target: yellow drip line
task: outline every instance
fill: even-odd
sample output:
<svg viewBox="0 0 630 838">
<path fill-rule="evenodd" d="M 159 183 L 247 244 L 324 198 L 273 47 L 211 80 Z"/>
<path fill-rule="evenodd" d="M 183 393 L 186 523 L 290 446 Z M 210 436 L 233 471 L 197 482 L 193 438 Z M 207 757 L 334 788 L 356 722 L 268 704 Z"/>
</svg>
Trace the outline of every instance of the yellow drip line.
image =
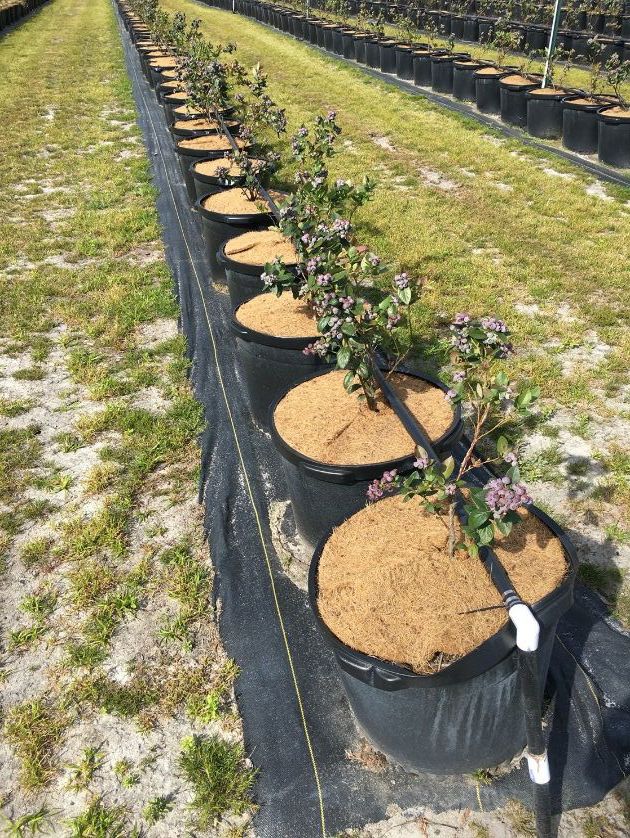
<svg viewBox="0 0 630 838">
<path fill-rule="evenodd" d="M 316 760 L 309 732 L 303 703 L 291 652 L 272 570 L 271 562 L 265 541 L 260 515 L 255 502 L 237 431 L 220 367 L 216 341 L 204 297 L 201 283 L 185 232 L 166 165 L 164 165 L 164 171 L 183 239 L 200 294 L 211 341 L 217 374 L 245 481 L 247 491 L 255 518 L 261 544 L 270 581 L 275 608 L 285 648 L 300 715 L 308 752 L 314 775 L 318 798 L 322 837 L 327 838 L 323 796 Z M 150 110 L 146 111 L 155 137 L 157 148 L 163 163 L 165 163 Z M 134 65 L 133 70 L 138 81 L 138 75 Z"/>
</svg>

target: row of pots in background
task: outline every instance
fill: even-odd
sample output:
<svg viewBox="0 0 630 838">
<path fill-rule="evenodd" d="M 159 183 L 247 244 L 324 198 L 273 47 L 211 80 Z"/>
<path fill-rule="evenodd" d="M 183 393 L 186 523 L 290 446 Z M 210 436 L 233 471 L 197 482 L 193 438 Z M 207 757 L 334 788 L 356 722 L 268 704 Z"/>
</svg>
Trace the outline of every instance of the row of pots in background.
<svg viewBox="0 0 630 838">
<path fill-rule="evenodd" d="M 530 6 L 525 13 L 519 2 L 495 4 L 468 2 L 415 3 L 411 6 L 403 3 L 382 3 L 369 1 L 363 4 L 356 0 L 347 0 L 347 14 L 359 15 L 362 4 L 366 13 L 387 23 L 396 24 L 402 15 L 406 16 L 419 28 L 431 28 L 445 35 L 453 34 L 457 38 L 473 41 L 488 41 L 494 23 L 500 19 L 508 21 L 521 30 L 529 49 L 541 49 L 547 45 L 553 14 L 553 4 Z M 630 38 L 630 4 L 618 0 L 615 9 L 589 11 L 585 8 L 572 8 L 566 3 L 560 14 L 560 33 L 568 32 L 588 38 L 600 34 Z M 311 8 L 326 10 L 325 3 L 313 2 Z"/>
<path fill-rule="evenodd" d="M 46 0 L 21 0 L 21 2 L 11 2 L 0 5 L 0 31 L 11 25 L 41 6 Z"/>
<path fill-rule="evenodd" d="M 443 50 L 433 50 L 426 44 L 405 45 L 388 38 L 379 39 L 352 29 L 306 17 L 286 9 L 256 0 L 236 0 L 235 11 L 258 20 L 345 58 L 403 79 L 421 87 L 429 87 L 440 94 L 451 94 L 461 101 L 474 103 L 482 113 L 499 116 L 504 123 L 524 129 L 534 137 L 542 139 L 561 139 L 564 147 L 581 154 L 597 154 L 602 163 L 619 168 L 630 168 L 630 110 L 620 105 L 611 97 L 589 96 L 582 91 L 540 87 L 540 80 L 533 76 L 520 74 L 516 68 L 505 68 L 474 60 L 466 53 L 450 53 Z M 232 0 L 204 0 L 207 4 L 232 10 Z"/>
<path fill-rule="evenodd" d="M 348 407 L 359 417 L 353 398 L 338 385 L 343 373 L 331 369 L 322 358 L 302 351 L 318 337 L 312 317 L 301 337 L 269 326 L 274 313 L 298 312 L 300 302 L 264 293 L 263 271 L 276 254 L 282 256 L 289 269 L 299 259 L 290 242 L 275 230 L 260 229 L 270 225 L 271 215 L 261 211 L 232 215 L 208 209 L 208 204 L 235 189 L 211 171 L 222 151 L 215 146 L 222 139 L 209 128 L 193 137 L 172 136 L 189 194 L 203 225 L 215 281 L 223 269 L 233 306 L 232 330 L 235 336 L 237 359 L 246 382 L 252 414 L 256 422 L 269 430 L 283 463 L 298 530 L 309 546 L 316 547 L 310 569 L 309 595 L 318 624 L 339 665 L 349 701 L 362 729 L 377 747 L 408 768 L 439 773 L 463 772 L 494 766 L 512 757 L 523 747 L 525 737 L 513 632 L 500 616 L 488 629 L 487 637 L 443 668 L 441 661 L 430 673 L 419 673 L 405 663 L 367 653 L 336 636 L 322 610 L 321 580 L 330 580 L 331 528 L 341 522 L 336 537 L 367 512 L 381 521 L 371 536 L 378 561 L 364 576 L 377 572 L 382 561 L 383 531 L 403 507 L 387 499 L 365 509 L 366 489 L 388 469 L 411 470 L 415 457 L 410 439 L 403 434 L 403 450 L 396 455 L 372 460 L 317 458 L 304 448 L 303 431 L 308 427 L 315 442 L 331 431 L 331 420 L 348 424 Z M 562 530 L 544 514 L 533 509 L 529 526 L 542 527 L 558 549 L 563 572 L 550 591 L 533 597 L 535 614 L 543 629 L 538 671 L 544 684 L 558 619 L 571 603 L 575 566 L 575 552 Z M 463 435 L 459 406 L 447 407 L 442 394 L 447 387 L 430 376 L 398 372 L 401 391 L 416 399 L 413 411 L 427 427 L 434 415 L 442 416 L 432 435 L 434 449 L 445 458 Z M 183 97 L 172 98 L 178 86 L 166 59 L 164 63 L 143 61 L 147 78 L 153 82 L 170 128 Z M 139 45 L 149 32 L 122 5 L 123 17 L 140 53 L 151 50 L 151 44 Z M 380 427 L 356 432 L 355 449 L 365 450 L 363 432 L 381 452 L 391 436 Z M 463 585 L 470 568 L 458 560 L 447 565 L 455 575 L 453 586 Z M 420 514 L 412 532 L 404 531 L 413 551 L 425 524 Z M 259 318 L 263 304 L 262 326 L 246 325 L 248 307 L 256 307 Z M 372 421 L 397 420 L 384 401 Z M 264 258 L 245 257 L 258 247 L 266 253 Z M 369 610 L 379 610 L 380 602 L 374 601 Z M 322 562 L 327 563 L 326 576 L 320 573 Z M 333 582 L 344 566 L 332 571 Z M 486 579 L 480 566 L 473 571 Z"/>
<path fill-rule="evenodd" d="M 405 15 L 413 27 L 420 31 L 432 32 L 438 37 L 488 45 L 492 45 L 499 21 L 501 26 L 512 34 L 510 52 L 541 53 L 548 47 L 550 31 L 548 27 L 518 23 L 507 25 L 504 18 L 483 18 L 430 11 L 424 16 L 398 6 L 391 6 L 397 16 L 383 15 L 381 20 L 400 25 L 401 15 Z M 601 48 L 600 60 L 603 64 L 615 54 L 621 61 L 630 59 L 630 14 L 623 18 L 618 31 L 595 36 Z M 574 63 L 588 63 L 588 51 L 594 34 L 572 29 L 560 29 L 557 35 L 556 48 L 567 54 L 571 52 Z M 229 8 L 229 4 L 223 3 L 222 8 Z M 324 15 L 327 11 L 322 7 Z"/>
</svg>

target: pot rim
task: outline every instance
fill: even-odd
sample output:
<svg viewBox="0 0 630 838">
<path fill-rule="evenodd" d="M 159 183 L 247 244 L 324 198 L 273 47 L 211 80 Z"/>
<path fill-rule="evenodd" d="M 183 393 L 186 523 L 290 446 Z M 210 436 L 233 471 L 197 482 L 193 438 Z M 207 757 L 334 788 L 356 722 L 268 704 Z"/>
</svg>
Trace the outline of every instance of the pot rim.
<svg viewBox="0 0 630 838">
<path fill-rule="evenodd" d="M 221 223 L 240 225 L 252 223 L 257 219 L 266 220 L 274 217 L 270 208 L 268 213 L 263 212 L 239 214 L 235 213 L 231 214 L 221 213 L 214 211 L 208 210 L 201 204 L 205 199 L 216 193 L 208 193 L 198 198 L 194 205 L 195 208 L 203 218 Z"/>
<path fill-rule="evenodd" d="M 275 418 L 275 411 L 281 400 L 287 395 L 288 391 L 279 396 L 270 406 L 270 432 L 275 445 L 287 460 L 308 472 L 312 476 L 325 482 L 343 483 L 349 480 L 353 482 L 381 477 L 385 466 L 400 469 L 412 464 L 415 457 L 414 452 L 396 459 L 384 460 L 376 463 L 348 464 L 343 465 L 324 463 L 311 458 L 289 445 L 282 437 L 276 427 Z M 461 417 L 461 408 L 458 403 L 454 409 L 451 423 L 442 435 L 432 442 L 437 451 L 446 450 L 455 445 L 463 432 L 463 423 Z M 439 379 L 425 372 L 418 373 L 401 366 L 399 372 L 419 378 L 437 387 L 446 393 L 449 387 Z M 332 370 L 328 369 L 323 372 L 319 371 L 310 376 L 306 380 L 328 373 Z M 390 365 L 379 363 L 379 367 L 385 371 L 389 370 Z"/>
<path fill-rule="evenodd" d="M 230 239 L 228 239 L 221 244 L 217 253 L 217 257 L 218 261 L 227 267 L 244 274 L 254 276 L 259 275 L 263 270 L 265 265 L 253 265 L 250 263 L 240 263 L 225 253 L 225 247 Z M 285 263 L 285 267 L 291 272 L 295 271 L 297 267 L 297 263 Z M 255 335 L 261 335 L 265 336 L 265 333 L 258 333 L 248 327 L 243 327 L 248 329 Z M 275 337 L 270 335 L 266 335 L 266 337 Z M 236 310 L 232 312 L 235 314 Z"/>
<path fill-rule="evenodd" d="M 389 662 L 352 648 L 339 639 L 328 627 L 321 616 L 317 602 L 318 592 L 317 574 L 322 553 L 334 526 L 318 541 L 309 567 L 308 584 L 308 594 L 310 605 L 319 629 L 335 653 L 339 664 L 344 670 L 355 677 L 358 669 L 364 682 L 379 688 L 375 681 L 379 681 L 383 690 L 392 690 L 410 688 L 431 688 L 464 682 L 479 675 L 500 663 L 515 651 L 516 632 L 509 619 L 502 628 L 465 655 L 461 657 L 439 672 L 430 674 L 420 674 L 393 662 Z M 562 527 L 542 510 L 532 504 L 528 509 L 548 527 L 561 543 L 567 562 L 567 575 L 560 585 L 531 606 L 532 610 L 540 622 L 545 625 L 544 615 L 551 610 L 558 600 L 568 597 L 571 604 L 573 600 L 573 589 L 578 566 L 577 553 L 574 545 Z M 345 659 L 352 668 L 346 669 L 341 663 Z M 335 526 L 339 525 L 352 516 L 347 516 Z"/>
</svg>

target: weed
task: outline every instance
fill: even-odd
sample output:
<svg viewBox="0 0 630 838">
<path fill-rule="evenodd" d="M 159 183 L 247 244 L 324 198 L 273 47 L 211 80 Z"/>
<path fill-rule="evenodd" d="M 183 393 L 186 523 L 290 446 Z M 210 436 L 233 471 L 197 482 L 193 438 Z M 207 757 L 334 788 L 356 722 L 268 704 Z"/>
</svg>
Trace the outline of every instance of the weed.
<svg viewBox="0 0 630 838">
<path fill-rule="evenodd" d="M 27 790 L 32 790 L 45 784 L 52 776 L 55 766 L 55 752 L 64 731 L 66 721 L 55 708 L 47 704 L 41 699 L 34 699 L 14 707 L 8 712 L 4 727 L 4 733 L 9 744 L 13 749 L 21 763 L 21 784 Z"/>
<path fill-rule="evenodd" d="M 215 737 L 194 736 L 183 741 L 179 762 L 180 770 L 191 787 L 194 795 L 191 807 L 195 812 L 198 826 L 203 829 L 208 827 L 218 818 L 227 813 L 242 814 L 250 804 L 250 792 L 255 776 L 254 770 L 246 766 L 242 746 L 225 742 Z"/>
<path fill-rule="evenodd" d="M 143 818 L 149 825 L 153 825 L 164 818 L 168 812 L 172 809 L 174 805 L 170 796 L 157 796 L 149 801 L 143 810 Z"/>
<path fill-rule="evenodd" d="M 128 833 L 125 815 L 125 810 L 121 807 L 107 807 L 101 798 L 94 799 L 87 809 L 78 816 L 67 821 L 70 831 L 70 838 L 126 838 Z"/>
<path fill-rule="evenodd" d="M 102 765 L 104 761 L 104 755 L 99 747 L 90 746 L 84 749 L 82 757 L 77 763 L 68 765 L 67 767 L 70 773 L 70 778 L 67 784 L 67 788 L 74 791 L 78 791 L 87 789 L 95 773 Z"/>
<path fill-rule="evenodd" d="M 484 786 L 488 786 L 492 784 L 494 778 L 490 772 L 486 769 L 479 769 L 471 775 L 475 783 Z"/>
<path fill-rule="evenodd" d="M 3 834 L 8 838 L 27 838 L 27 836 L 34 836 L 48 834 L 52 813 L 44 807 L 34 812 L 25 814 L 14 819 L 11 819 L 0 812 L 0 818 L 3 825 Z"/>
</svg>

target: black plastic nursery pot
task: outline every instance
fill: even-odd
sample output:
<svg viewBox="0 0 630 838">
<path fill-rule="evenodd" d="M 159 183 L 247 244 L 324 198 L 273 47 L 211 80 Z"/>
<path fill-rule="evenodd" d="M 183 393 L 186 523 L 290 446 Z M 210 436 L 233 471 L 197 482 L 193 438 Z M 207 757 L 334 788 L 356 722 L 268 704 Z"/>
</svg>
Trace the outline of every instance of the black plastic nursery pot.
<svg viewBox="0 0 630 838">
<path fill-rule="evenodd" d="M 394 41 L 381 41 L 379 44 L 380 68 L 381 72 L 389 73 L 392 74 L 396 72 L 396 49 L 399 45 Z"/>
<path fill-rule="evenodd" d="M 371 481 L 381 477 L 384 471 L 394 468 L 400 471 L 411 470 L 415 455 L 411 454 L 405 457 L 378 463 L 358 465 L 337 465 L 320 462 L 305 456 L 285 442 L 277 430 L 273 416 L 280 399 L 272 407 L 270 430 L 275 445 L 282 457 L 283 466 L 298 532 L 303 539 L 313 548 L 330 528 L 341 519 L 349 516 L 365 505 L 367 489 Z M 463 428 L 460 411 L 457 406 L 451 425 L 438 440 L 432 442 L 437 453 L 448 451 L 461 437 Z M 445 391 L 449 389 L 442 382 L 426 374 L 420 375 L 404 370 L 405 374 L 419 378 Z"/>
<path fill-rule="evenodd" d="M 606 164 L 620 168 L 630 168 L 630 110 L 623 110 L 618 107 L 608 105 L 598 111 L 598 155 L 600 160 Z"/>
<path fill-rule="evenodd" d="M 453 65 L 454 59 L 453 55 L 433 55 L 431 59 L 431 86 L 434 91 L 442 93 L 452 93 L 453 89 Z"/>
<path fill-rule="evenodd" d="M 476 101 L 476 91 L 475 74 L 483 65 L 478 62 L 464 59 L 460 60 L 453 61 L 453 84 L 452 91 L 454 98 L 464 101 Z"/>
<path fill-rule="evenodd" d="M 371 38 L 366 41 L 366 64 L 371 68 L 376 69 L 380 69 L 380 43 L 378 39 Z"/>
<path fill-rule="evenodd" d="M 238 307 L 236 309 L 230 323 L 232 332 L 235 337 L 237 358 L 246 386 L 251 413 L 257 424 L 265 430 L 269 428 L 271 407 L 290 389 L 308 378 L 314 373 L 331 367 L 315 355 L 305 355 L 303 350 L 317 339 L 317 334 L 310 338 L 284 338 L 258 332 L 246 327 L 238 321 Z"/>
<path fill-rule="evenodd" d="M 566 90 L 535 88 L 525 94 L 527 102 L 527 132 L 535 137 L 546 139 L 557 139 L 562 136 L 563 122 L 564 99 L 567 94 Z"/>
<path fill-rule="evenodd" d="M 599 123 L 597 112 L 603 105 L 602 101 L 592 100 L 579 95 L 564 98 L 562 142 L 565 147 L 573 151 L 584 154 L 597 154 L 598 144 Z"/>
<path fill-rule="evenodd" d="M 344 58 L 351 60 L 355 60 L 355 41 L 354 32 L 350 30 L 344 30 L 342 33 L 342 53 Z"/>
<path fill-rule="evenodd" d="M 395 50 L 395 70 L 397 77 L 406 80 L 413 80 L 413 49 L 414 48 L 402 45 L 396 45 Z"/>
<path fill-rule="evenodd" d="M 435 55 L 446 55 L 444 51 L 418 50 L 413 53 L 413 80 L 415 85 L 419 86 L 430 87 L 432 80 L 432 57 Z"/>
<path fill-rule="evenodd" d="M 181 138 L 175 142 L 175 150 L 177 154 L 190 202 L 194 204 L 197 199 L 195 184 L 190 172 L 190 168 L 193 163 L 205 159 L 216 159 L 223 158 L 230 151 L 230 146 L 226 139 L 224 147 L 217 150 L 212 150 L 201 148 L 196 148 L 182 145 L 188 138 Z"/>
<path fill-rule="evenodd" d="M 354 35 L 353 40 L 354 38 L 355 60 L 359 63 L 366 64 L 367 60 L 367 44 L 370 37 L 369 35 L 359 33 Z"/>
<path fill-rule="evenodd" d="M 539 85 L 520 76 L 510 75 L 499 80 L 500 97 L 500 115 L 503 122 L 523 128 L 527 127 L 527 102 L 526 93 Z"/>
<path fill-rule="evenodd" d="M 239 186 L 242 182 L 242 178 L 238 176 L 230 176 L 226 178 L 221 178 L 214 174 L 207 174 L 198 169 L 209 160 L 195 160 L 189 167 L 189 175 L 194 185 L 194 194 L 189 196 L 191 203 L 195 203 L 199 199 L 234 186 Z M 226 160 L 225 165 L 226 169 L 230 166 L 230 162 Z M 216 157 L 213 162 L 216 162 Z"/>
<path fill-rule="evenodd" d="M 309 600 L 320 631 L 339 667 L 342 683 L 359 728 L 377 749 L 408 770 L 436 774 L 472 773 L 477 770 L 496 766 L 518 754 L 525 745 L 526 735 L 518 673 L 514 629 L 509 623 L 474 650 L 435 674 L 419 675 L 404 667 L 369 656 L 344 644 L 328 629 L 320 614 L 318 604 L 318 567 L 330 530 L 317 546 L 309 571 Z M 545 683 L 557 625 L 560 618 L 571 606 L 577 563 L 575 548 L 561 528 L 540 510 L 529 507 L 531 511 L 546 524 L 562 543 L 568 563 L 568 574 L 562 584 L 531 607 L 542 628 L 538 656 L 540 683 Z"/>
<path fill-rule="evenodd" d="M 224 266 L 230 301 L 234 311 L 242 304 L 265 291 L 265 287 L 261 279 L 264 268 L 264 264 L 250 264 L 238 261 L 224 252 L 227 242 L 223 242 L 218 253 L 218 260 Z M 312 341 L 309 340 L 305 346 Z M 286 266 L 291 269 L 290 265 Z"/>
<path fill-rule="evenodd" d="M 210 196 L 207 194 L 195 202 L 195 207 L 202 220 L 202 228 L 213 280 L 222 282 L 226 281 L 225 267 L 218 259 L 218 252 L 222 244 L 233 237 L 249 231 L 267 227 L 273 222 L 274 217 L 271 211 L 234 215 L 225 214 L 207 210 L 203 205 L 204 200 Z"/>
<path fill-rule="evenodd" d="M 483 113 L 490 114 L 499 114 L 501 105 L 499 81 L 503 77 L 509 74 L 498 68 L 481 68 L 474 73 L 475 87 L 475 100 L 478 110 Z"/>
</svg>

